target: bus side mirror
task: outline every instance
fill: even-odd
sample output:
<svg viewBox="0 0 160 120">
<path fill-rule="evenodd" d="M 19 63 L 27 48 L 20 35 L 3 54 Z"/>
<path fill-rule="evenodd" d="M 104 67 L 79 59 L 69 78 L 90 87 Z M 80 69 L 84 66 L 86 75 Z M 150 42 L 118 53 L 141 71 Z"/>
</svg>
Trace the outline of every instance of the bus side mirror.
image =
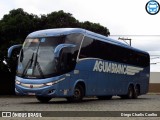
<svg viewBox="0 0 160 120">
<path fill-rule="evenodd" d="M 8 58 L 10 58 L 14 56 L 14 57 L 18 55 L 22 47 L 22 44 L 18 44 L 20 45 L 15 45 L 11 46 L 8 50 Z"/>
<path fill-rule="evenodd" d="M 11 46 L 8 50 L 8 56 L 7 54 L 8 57 L 7 62 L 6 62 L 9 67 L 10 71 L 15 74 L 17 65 L 18 56 L 22 47 L 22 46 L 20 43 L 19 45 L 15 45 Z"/>
<path fill-rule="evenodd" d="M 60 53 L 63 48 L 73 48 L 77 46 L 73 44 L 61 44 L 57 46 L 54 51 L 55 58 L 56 58 L 60 57 Z"/>
</svg>

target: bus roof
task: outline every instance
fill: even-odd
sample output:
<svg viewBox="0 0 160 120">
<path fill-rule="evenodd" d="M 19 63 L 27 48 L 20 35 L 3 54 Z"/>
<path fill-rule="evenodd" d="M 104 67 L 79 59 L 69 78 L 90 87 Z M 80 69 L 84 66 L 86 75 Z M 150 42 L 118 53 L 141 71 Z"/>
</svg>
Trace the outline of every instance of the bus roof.
<svg viewBox="0 0 160 120">
<path fill-rule="evenodd" d="M 100 38 L 97 40 L 100 40 L 104 42 L 109 42 L 109 43 L 117 45 L 123 47 L 137 51 L 147 54 L 148 54 L 148 53 L 138 49 L 132 47 L 126 44 L 110 38 L 103 35 L 101 35 L 97 33 L 92 32 L 81 28 L 54 28 L 56 29 L 51 29 L 41 30 L 30 33 L 27 37 L 28 38 L 43 37 L 49 37 L 54 36 L 67 35 L 73 33 L 80 33 L 84 34 L 89 37 L 96 38 Z"/>
</svg>

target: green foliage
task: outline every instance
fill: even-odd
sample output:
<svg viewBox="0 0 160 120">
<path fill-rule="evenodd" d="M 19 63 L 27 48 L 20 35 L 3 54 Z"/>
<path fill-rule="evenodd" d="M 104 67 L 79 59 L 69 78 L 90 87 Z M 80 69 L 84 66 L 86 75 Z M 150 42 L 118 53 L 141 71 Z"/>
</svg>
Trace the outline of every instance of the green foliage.
<svg viewBox="0 0 160 120">
<path fill-rule="evenodd" d="M 16 43 L 22 43 L 26 36 L 26 35 L 35 30 L 36 30 L 37 25 L 36 27 L 36 25 L 38 20 L 38 17 L 34 15 L 30 14 L 27 13 L 22 10 L 24 9 L 16 9 L 18 10 L 14 10 L 10 11 L 8 15 L 4 15 L 3 19 L 0 22 L 0 32 L 1 36 L 0 40 L 5 44 L 6 43 L 8 44 L 13 43 L 11 44 Z"/>
<path fill-rule="evenodd" d="M 57 12 L 52 12 L 52 13 L 47 15 L 45 21 L 46 19 L 46 26 L 44 27 L 49 28 L 61 28 L 74 27 L 78 27 L 79 25 L 79 21 L 77 20 L 73 17 L 72 18 L 72 14 L 68 13 L 64 13 L 62 10 Z"/>
<path fill-rule="evenodd" d="M 98 23 L 99 24 L 95 23 L 92 23 L 88 21 L 87 21 L 83 23 L 81 23 L 81 28 L 87 29 L 88 30 L 93 31 L 100 34 L 107 36 L 110 35 L 109 29 L 107 29 L 107 28 L 102 26 Z"/>
<path fill-rule="evenodd" d="M 24 10 L 20 8 L 18 9 L 14 9 L 9 12 L 9 14 L 4 15 L 2 19 L 0 21 L 0 57 L 2 60 L 5 55 L 6 57 L 7 51 L 7 50 L 10 46 L 23 43 L 24 40 L 27 35 L 32 32 L 38 30 L 42 29 L 59 28 L 68 28 L 66 27 L 73 28 L 84 28 L 92 31 L 98 33 L 102 34 L 106 36 L 110 35 L 110 34 L 109 30 L 105 27 L 101 26 L 101 25 L 96 23 L 92 23 L 88 21 L 84 22 L 80 22 L 73 17 L 72 14 L 68 13 L 66 13 L 62 10 L 57 12 L 53 12 L 49 14 L 45 15 L 41 15 L 39 18 L 37 15 L 30 14 L 24 11 L 22 11 Z M 0 66 L 0 70 L 2 66 L 1 61 Z"/>
</svg>

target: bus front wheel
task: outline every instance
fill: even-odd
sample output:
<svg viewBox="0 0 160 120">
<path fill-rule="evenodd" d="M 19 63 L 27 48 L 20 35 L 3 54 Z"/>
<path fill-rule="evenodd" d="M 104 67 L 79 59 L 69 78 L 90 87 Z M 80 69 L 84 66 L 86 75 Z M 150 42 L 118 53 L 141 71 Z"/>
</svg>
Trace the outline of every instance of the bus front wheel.
<svg viewBox="0 0 160 120">
<path fill-rule="evenodd" d="M 76 86 L 74 90 L 74 93 L 72 97 L 67 97 L 67 99 L 66 97 L 67 101 L 72 102 L 81 102 L 84 96 L 84 88 L 79 84 L 77 85 Z"/>
<path fill-rule="evenodd" d="M 42 103 L 46 103 L 50 101 L 52 98 L 50 97 L 37 96 L 36 95 L 37 100 Z"/>
</svg>

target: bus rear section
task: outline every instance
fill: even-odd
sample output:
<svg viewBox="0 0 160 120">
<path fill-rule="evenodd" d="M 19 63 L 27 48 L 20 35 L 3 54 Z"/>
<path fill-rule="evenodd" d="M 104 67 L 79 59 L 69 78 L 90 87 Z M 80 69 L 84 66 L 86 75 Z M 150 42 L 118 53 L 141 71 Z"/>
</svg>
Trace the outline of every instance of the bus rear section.
<svg viewBox="0 0 160 120">
<path fill-rule="evenodd" d="M 127 45 L 122 44 L 116 41 L 113 41 L 108 38 L 103 38 L 103 40 L 101 36 L 97 36 L 89 35 L 84 38 L 80 52 L 79 59 L 79 63 L 78 63 L 81 70 L 79 71 L 84 71 L 84 74 L 88 74 L 87 81 L 87 89 L 86 94 L 96 96 L 100 99 L 109 99 L 113 97 L 111 96 L 117 95 L 121 97 L 122 98 L 136 98 L 140 95 L 145 94 L 148 92 L 149 85 L 150 69 L 150 58 L 148 53 L 131 47 Z"/>
</svg>

